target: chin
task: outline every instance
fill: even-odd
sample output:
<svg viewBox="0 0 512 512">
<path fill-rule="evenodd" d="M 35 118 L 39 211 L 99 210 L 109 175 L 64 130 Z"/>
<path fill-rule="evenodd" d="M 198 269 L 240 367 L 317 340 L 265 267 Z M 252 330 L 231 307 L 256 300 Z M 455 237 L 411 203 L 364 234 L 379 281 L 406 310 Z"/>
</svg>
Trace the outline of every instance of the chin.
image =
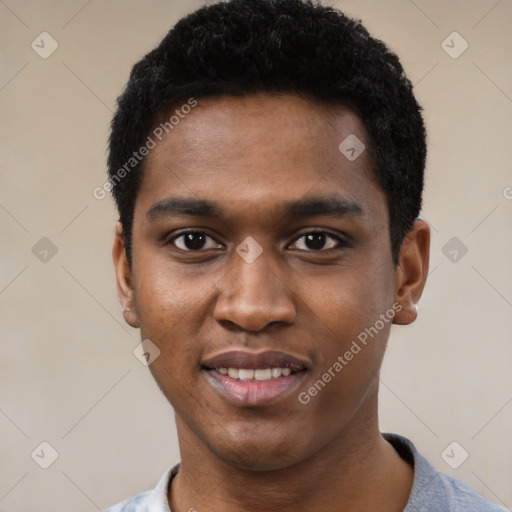
<svg viewBox="0 0 512 512">
<path fill-rule="evenodd" d="M 272 435 L 272 428 L 265 428 L 261 432 L 250 434 L 246 432 L 229 436 L 224 435 L 221 441 L 218 437 L 209 447 L 218 458 L 233 466 L 250 471 L 270 471 L 283 469 L 298 463 L 302 450 L 300 450 L 301 443 L 298 433 L 291 432 L 280 435 Z"/>
<path fill-rule="evenodd" d="M 262 472 L 275 471 L 285 469 L 297 463 L 297 454 L 292 451 L 285 453 L 279 452 L 275 450 L 257 450 L 253 448 L 252 453 L 248 453 L 244 450 L 235 453 L 232 449 L 228 452 L 218 453 L 219 458 L 223 459 L 229 465 L 248 471 Z"/>
</svg>

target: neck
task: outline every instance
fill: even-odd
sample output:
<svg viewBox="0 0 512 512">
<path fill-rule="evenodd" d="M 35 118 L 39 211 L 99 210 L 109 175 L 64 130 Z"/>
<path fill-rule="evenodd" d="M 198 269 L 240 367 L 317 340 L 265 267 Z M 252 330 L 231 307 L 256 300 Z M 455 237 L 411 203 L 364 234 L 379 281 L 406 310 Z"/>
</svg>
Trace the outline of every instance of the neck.
<svg viewBox="0 0 512 512">
<path fill-rule="evenodd" d="M 180 472 L 176 475 L 169 493 L 169 501 L 172 512 L 184 512 L 196 510 L 200 512 L 226 512 L 248 510 L 252 512 L 268 512 L 277 510 L 291 512 L 300 509 L 312 512 L 333 512 L 341 509 L 345 512 L 365 510 L 380 510 L 384 512 L 400 512 L 406 505 L 413 482 L 413 470 L 381 436 L 376 418 L 366 418 L 363 425 L 359 422 L 354 422 L 354 428 L 349 427 L 317 453 L 290 466 L 269 471 L 259 471 L 243 468 L 220 459 L 184 426 L 179 417 L 176 418 L 180 440 L 181 462 Z"/>
</svg>

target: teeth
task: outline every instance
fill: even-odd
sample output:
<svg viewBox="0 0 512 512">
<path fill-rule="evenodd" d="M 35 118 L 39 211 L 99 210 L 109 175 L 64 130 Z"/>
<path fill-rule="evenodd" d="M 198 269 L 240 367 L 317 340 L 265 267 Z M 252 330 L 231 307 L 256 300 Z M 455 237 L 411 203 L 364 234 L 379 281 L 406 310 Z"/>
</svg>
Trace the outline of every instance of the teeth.
<svg viewBox="0 0 512 512">
<path fill-rule="evenodd" d="M 272 371 L 269 367 L 268 369 L 259 369 L 255 370 L 254 375 L 255 379 L 259 381 L 268 380 L 272 378 Z"/>
<path fill-rule="evenodd" d="M 251 369 L 239 369 L 239 373 L 238 378 L 241 380 L 252 380 L 254 377 L 255 372 Z"/>
<path fill-rule="evenodd" d="M 271 371 L 272 377 L 275 378 L 279 378 L 282 374 L 282 368 L 272 368 Z"/>
<path fill-rule="evenodd" d="M 292 372 L 290 368 L 285 368 L 277 367 L 278 368 L 255 369 L 221 368 L 217 368 L 216 371 L 222 375 L 227 375 L 233 379 L 248 381 L 249 380 L 264 381 L 289 376 Z"/>
</svg>

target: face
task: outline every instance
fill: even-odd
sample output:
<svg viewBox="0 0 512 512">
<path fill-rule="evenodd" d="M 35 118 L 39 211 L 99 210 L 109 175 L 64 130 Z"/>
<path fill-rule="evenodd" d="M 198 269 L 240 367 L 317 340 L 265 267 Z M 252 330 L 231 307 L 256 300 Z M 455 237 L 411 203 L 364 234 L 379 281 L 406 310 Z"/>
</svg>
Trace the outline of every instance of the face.
<svg viewBox="0 0 512 512">
<path fill-rule="evenodd" d="M 399 324 L 412 321 L 413 284 L 423 280 L 423 271 L 407 272 L 407 260 L 396 269 L 392 261 L 386 200 L 371 171 L 368 150 L 355 159 L 352 151 L 340 152 L 340 143 L 353 134 L 368 147 L 367 135 L 359 118 L 348 109 L 328 107 L 291 95 L 274 96 L 262 94 L 239 98 L 205 99 L 149 153 L 135 207 L 132 268 L 125 261 L 122 237 L 117 236 L 114 251 L 121 301 L 132 311 L 127 321 L 140 325 L 142 339 L 149 339 L 161 352 L 149 367 L 157 383 L 175 410 L 180 442 L 190 442 L 241 468 L 282 469 L 376 424 L 378 374 L 393 317 Z"/>
</svg>

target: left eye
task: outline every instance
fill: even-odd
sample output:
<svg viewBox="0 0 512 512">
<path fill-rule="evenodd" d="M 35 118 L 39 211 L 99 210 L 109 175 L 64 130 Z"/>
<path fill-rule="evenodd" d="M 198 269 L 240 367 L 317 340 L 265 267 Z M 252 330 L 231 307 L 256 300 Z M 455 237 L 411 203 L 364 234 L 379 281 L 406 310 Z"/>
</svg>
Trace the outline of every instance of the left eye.
<svg viewBox="0 0 512 512">
<path fill-rule="evenodd" d="M 202 232 L 186 232 L 172 239 L 169 243 L 184 251 L 197 251 L 205 249 L 213 249 L 221 247 L 213 238 Z"/>
<path fill-rule="evenodd" d="M 311 232 L 302 236 L 293 243 L 291 247 L 298 250 L 317 251 L 326 250 L 336 248 L 344 245 L 343 241 L 339 238 L 324 232 Z"/>
</svg>

